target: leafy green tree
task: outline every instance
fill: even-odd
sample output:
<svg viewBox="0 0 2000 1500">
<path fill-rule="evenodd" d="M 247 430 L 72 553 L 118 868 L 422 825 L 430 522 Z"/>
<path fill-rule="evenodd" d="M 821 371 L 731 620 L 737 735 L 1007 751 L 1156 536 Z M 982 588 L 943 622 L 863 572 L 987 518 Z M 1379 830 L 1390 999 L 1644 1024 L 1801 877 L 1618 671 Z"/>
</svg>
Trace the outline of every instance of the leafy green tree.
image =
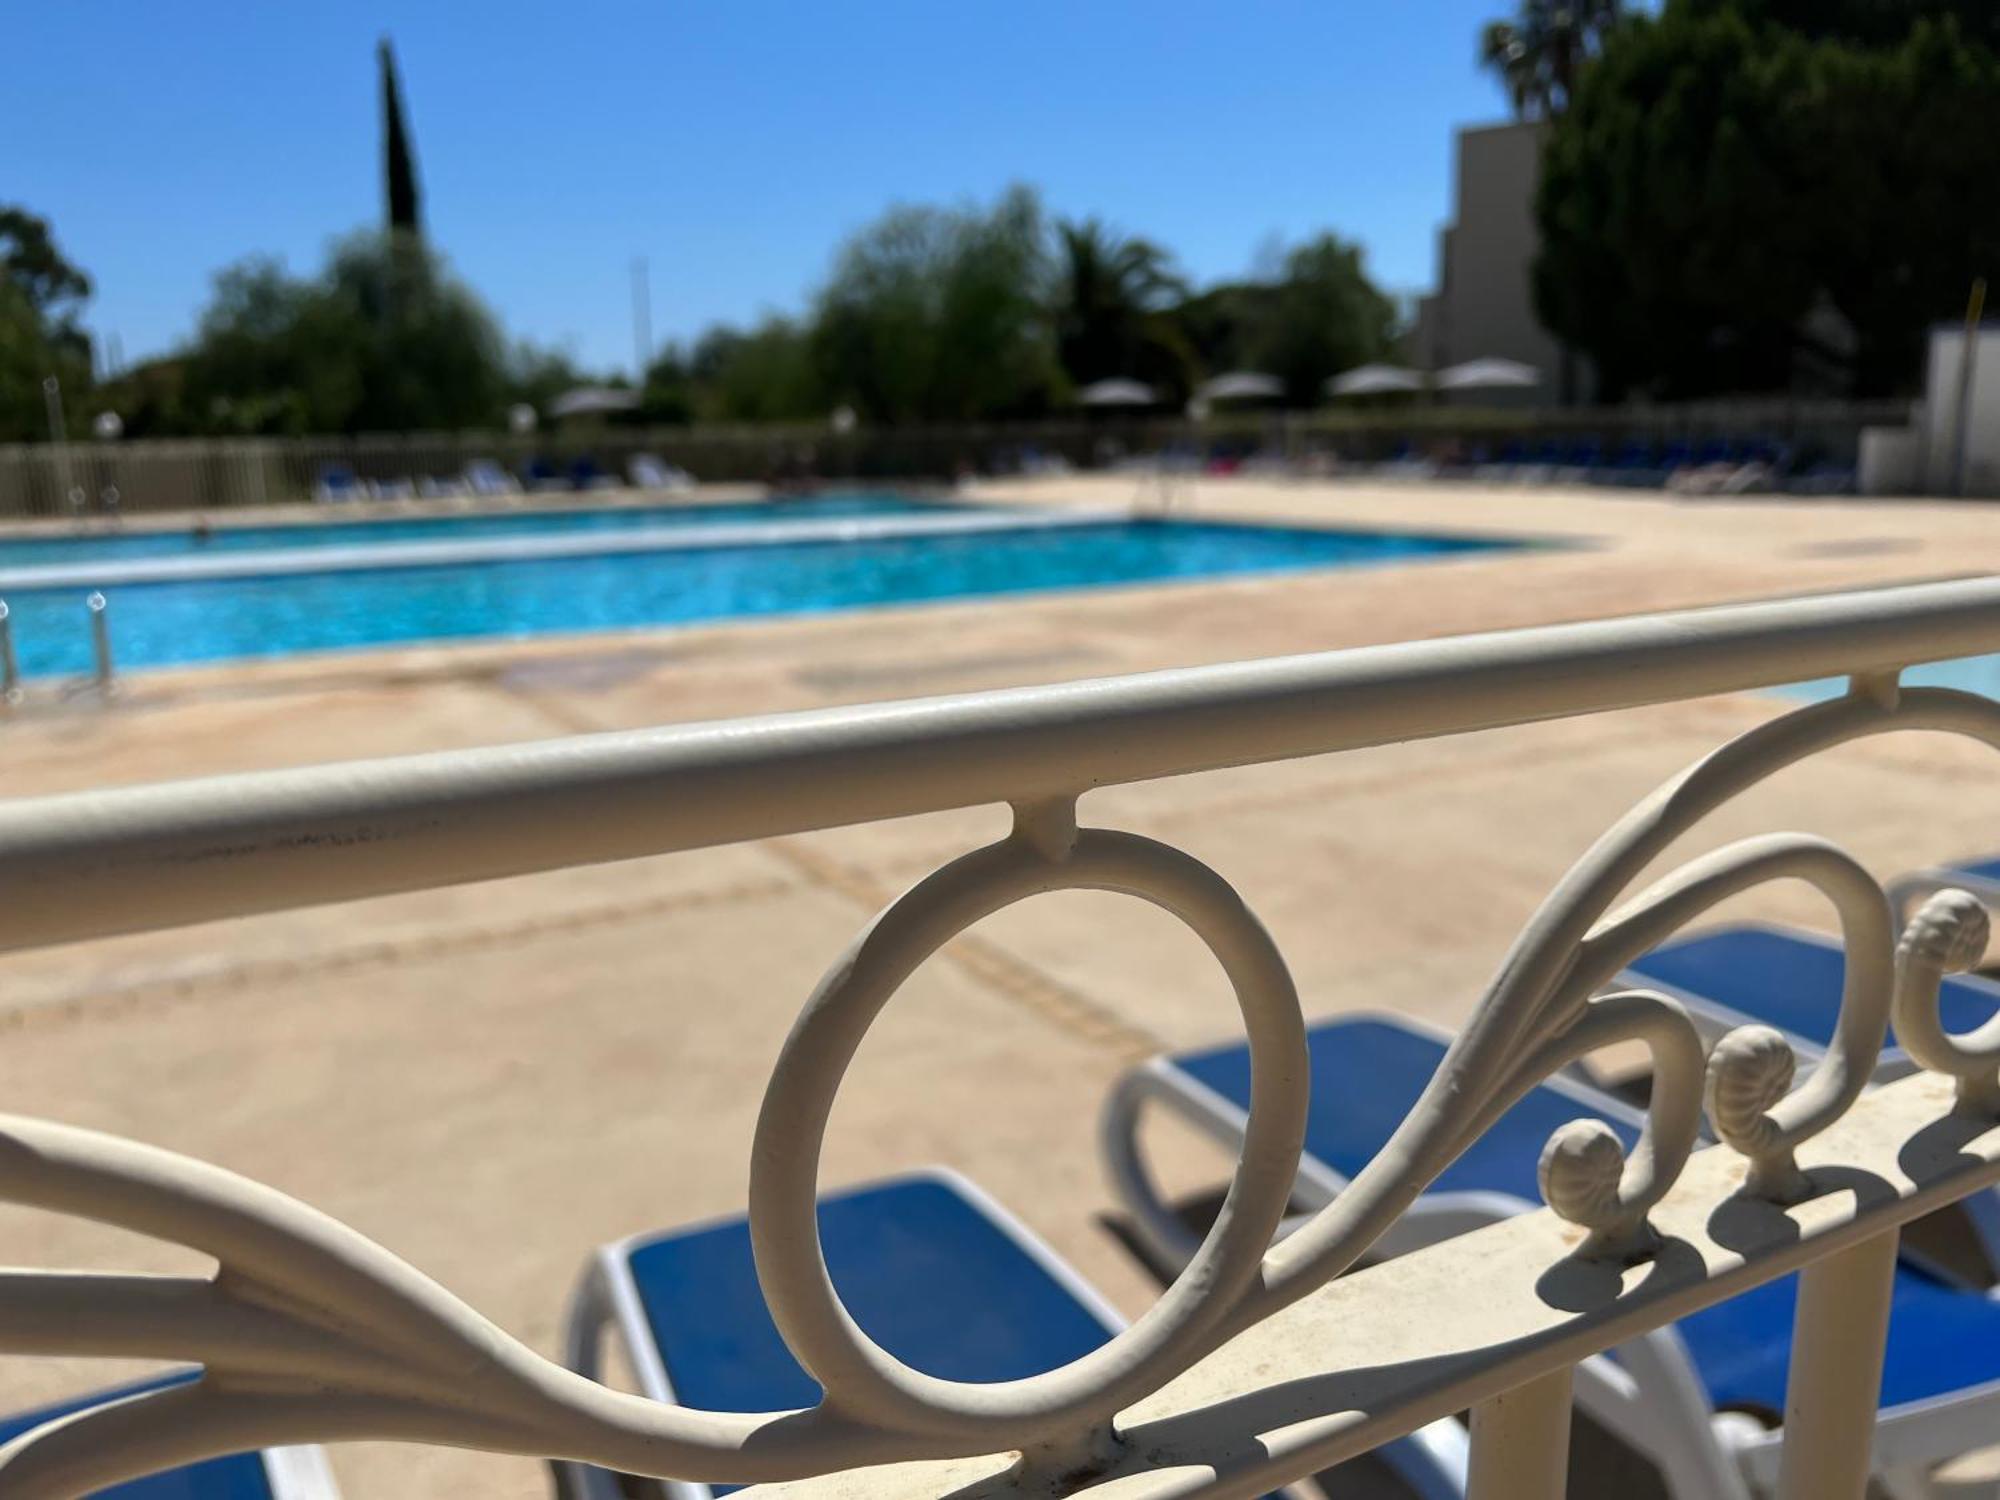
<svg viewBox="0 0 2000 1500">
<path fill-rule="evenodd" d="M 1578 74 L 1622 15 L 1622 0 L 1522 0 L 1516 19 L 1491 21 L 1480 33 L 1480 63 L 1495 74 L 1508 93 L 1517 118 L 1552 118 L 1567 108 Z"/>
<path fill-rule="evenodd" d="M 795 421 L 823 418 L 832 406 L 825 393 L 811 332 L 790 319 L 773 316 L 746 333 L 726 328 L 711 329 L 698 343 L 691 365 L 697 385 L 696 410 L 704 417 L 732 422 Z"/>
<path fill-rule="evenodd" d="M 360 234 L 338 244 L 321 276 L 308 281 L 292 278 L 276 262 L 252 259 L 222 272 L 189 352 L 185 401 L 206 430 L 275 433 L 443 430 L 497 425 L 508 395 L 506 356 L 497 324 L 479 301 L 423 244 L 401 235 Z"/>
<path fill-rule="evenodd" d="M 1396 305 L 1368 277 L 1360 247 L 1327 232 L 1290 250 L 1283 260 L 1281 277 L 1262 304 L 1248 340 L 1246 365 L 1283 378 L 1291 406 L 1311 406 L 1320 402 L 1326 380 L 1343 370 L 1384 357 L 1393 347 L 1398 319 Z"/>
<path fill-rule="evenodd" d="M 896 208 L 847 243 L 819 300 L 812 342 L 827 399 L 848 404 L 872 420 L 947 421 L 1030 414 L 1047 409 L 1059 390 L 1060 372 L 1045 312 L 1051 280 L 1040 203 L 1030 190 L 1015 187 L 989 209 Z"/>
<path fill-rule="evenodd" d="M 1669 0 L 1659 17 L 1635 17 L 1608 40 L 1602 58 L 1580 77 L 1573 106 L 1551 131 L 1537 207 L 1544 242 L 1535 272 L 1538 309 L 1551 331 L 1592 358 L 1607 398 L 1637 391 L 1665 397 L 1790 388 L 1876 396 L 1914 387 L 1927 326 L 1960 310 L 1971 278 L 2000 262 L 2000 209 L 1983 144 L 2000 135 L 2000 60 L 1947 13 L 1924 15 L 1922 5 L 1903 6 L 1908 28 L 1889 45 L 1859 45 L 1834 12 L 1873 13 L 1857 0 L 1830 6 L 1817 34 L 1767 19 L 1780 0 L 1737 6 L 1714 0 Z"/>
<path fill-rule="evenodd" d="M 643 376 L 640 392 L 640 405 L 635 414 L 638 421 L 645 424 L 687 424 L 697 417 L 696 392 L 689 356 L 679 345 L 667 345 L 658 351 Z"/>
<path fill-rule="evenodd" d="M 569 351 L 524 340 L 514 346 L 507 356 L 505 378 L 507 404 L 525 403 L 542 412 L 557 395 L 580 386 L 602 385 L 608 382 L 584 371 Z"/>
<path fill-rule="evenodd" d="M 1187 297 L 1188 289 L 1165 250 L 1144 238 L 1120 236 L 1096 218 L 1060 222 L 1057 226 L 1058 291 L 1054 313 L 1058 356 L 1069 379 L 1079 385 L 1111 377 L 1133 378 L 1161 388 L 1171 397 L 1184 397 L 1193 380 L 1193 350 L 1171 311 Z"/>
<path fill-rule="evenodd" d="M 23 440 L 48 436 L 43 381 L 52 376 L 62 381 L 73 426 L 83 410 L 76 398 L 89 388 L 92 344 L 79 319 L 92 289 L 88 277 L 61 254 L 47 222 L 22 207 L 0 204 L 0 438 Z"/>
<path fill-rule="evenodd" d="M 1954 21 L 1966 38 L 2000 49 L 2000 7 L 1987 0 L 1695 0 L 1691 8 L 1698 15 L 1734 10 L 1755 26 L 1777 28 L 1816 40 L 1831 40 L 1864 47 L 1894 47 L 1906 40 L 1921 21 Z"/>
<path fill-rule="evenodd" d="M 1395 302 L 1368 277 L 1360 248 L 1328 232 L 1290 248 L 1273 247 L 1265 279 L 1215 286 L 1181 304 L 1174 314 L 1204 368 L 1211 373 L 1246 368 L 1276 375 L 1285 380 L 1287 404 L 1312 407 L 1322 399 L 1325 380 L 1340 371 L 1387 356 L 1394 347 L 1398 318 Z"/>
</svg>

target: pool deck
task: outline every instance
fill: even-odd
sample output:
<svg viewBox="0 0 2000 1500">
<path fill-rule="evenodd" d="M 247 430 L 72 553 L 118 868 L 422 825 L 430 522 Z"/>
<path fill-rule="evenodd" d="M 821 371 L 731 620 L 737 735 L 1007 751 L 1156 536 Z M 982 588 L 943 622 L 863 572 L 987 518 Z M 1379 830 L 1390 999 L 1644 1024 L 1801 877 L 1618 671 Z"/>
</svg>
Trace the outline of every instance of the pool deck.
<svg viewBox="0 0 2000 1500">
<path fill-rule="evenodd" d="M 0 958 L 5 1108 L 105 1128 L 196 1154 L 288 1190 L 375 1236 L 541 1350 L 552 1351 L 572 1274 L 597 1242 L 742 1206 L 752 1120 L 776 1046 L 818 975 L 893 892 L 1005 826 L 989 809 Z M 135 676 L 109 701 L 47 693 L 0 718 L 6 794 L 19 795 L 1093 676 L 2000 569 L 2000 509 L 1975 504 L 1685 500 L 1617 492 L 1232 479 L 1182 489 L 1176 511 L 1205 517 L 1545 538 L 1568 546 L 1434 558 L 1403 567 L 1130 588 L 512 644 L 410 649 Z M 1182 844 L 1238 883 L 1286 951 L 1310 1015 L 1384 1006 L 1450 1023 L 1460 1019 L 1534 905 L 1599 831 L 1659 781 L 1779 706 L 1769 697 L 1738 696 L 1092 793 L 1083 815 Z M 1153 1286 L 1097 1220 L 1110 1204 L 1093 1148 L 1095 1112 L 1116 1072 L 1147 1052 L 1228 1036 L 1237 1026 L 1218 972 L 1167 919 L 1111 897 L 1063 896 L 1004 913 L 925 968 L 872 1033 L 843 1092 L 826 1151 L 829 1183 L 939 1160 L 962 1168 L 1017 1210 L 1129 1312 L 1143 1308 Z M 1839 840 L 1879 874 L 2000 844 L 2000 779 L 1974 746 L 1901 736 L 1854 746 L 1795 770 L 1721 812 L 1699 846 L 1771 828 L 1804 828 Z M 334 1454 L 349 1495 L 543 1497 L 542 1471 L 523 1460 L 359 1444 Z M 185 1271 L 199 1259 L 90 1225 L 0 1210 L 0 1257 L 13 1264 Z M 980 485 L 977 498 L 1071 506 L 1130 506 L 1141 490 L 1134 479 L 1067 478 Z M 11 1407 L 114 1378 L 127 1367 L 9 1360 L 0 1395 Z M 1194 1142 L 1161 1134 L 1171 1182 L 1217 1181 L 1220 1160 Z M 1789 889 L 1732 909 L 1823 926 L 1825 913 Z"/>
</svg>

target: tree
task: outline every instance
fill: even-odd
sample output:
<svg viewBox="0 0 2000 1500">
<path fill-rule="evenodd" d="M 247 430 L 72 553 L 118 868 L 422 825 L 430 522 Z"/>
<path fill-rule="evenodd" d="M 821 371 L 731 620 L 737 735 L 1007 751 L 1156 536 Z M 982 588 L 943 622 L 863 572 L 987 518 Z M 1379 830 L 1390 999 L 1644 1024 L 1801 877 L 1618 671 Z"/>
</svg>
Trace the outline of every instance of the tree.
<svg viewBox="0 0 2000 1500">
<path fill-rule="evenodd" d="M 1987 0 L 1697 0 L 1694 9 L 1698 14 L 1734 10 L 1755 26 L 1774 27 L 1816 40 L 1833 40 L 1864 47 L 1895 47 L 1905 40 L 1922 20 L 1953 20 L 1967 38 L 2000 50 L 2000 7 Z"/>
<path fill-rule="evenodd" d="M 944 421 L 1031 414 L 1049 407 L 1061 378 L 1045 313 L 1050 277 L 1040 206 L 1032 191 L 1015 187 L 989 209 L 896 208 L 846 243 L 818 303 L 812 342 L 826 396 L 877 420 Z"/>
<path fill-rule="evenodd" d="M 1193 350 L 1172 316 L 1172 308 L 1187 298 L 1187 288 L 1165 250 L 1143 238 L 1120 236 L 1095 218 L 1060 222 L 1057 227 L 1058 289 L 1054 314 L 1058 357 L 1071 382 L 1081 385 L 1111 377 L 1135 378 L 1181 399 L 1192 382 Z"/>
<path fill-rule="evenodd" d="M 0 204 L 0 438 L 23 440 L 48 436 L 43 382 L 53 375 L 73 398 L 90 385 L 92 343 L 79 318 L 92 289 L 88 277 L 61 254 L 47 221 L 18 206 Z M 72 400 L 71 420 L 82 416 L 80 406 Z"/>
<path fill-rule="evenodd" d="M 1573 105 L 1551 130 L 1537 206 L 1543 243 L 1534 274 L 1538 309 L 1551 332 L 1591 356 L 1608 399 L 1635 390 L 1665 397 L 1790 388 L 1876 396 L 1914 387 L 1927 325 L 1958 311 L 1972 276 L 2000 261 L 2000 212 L 1978 144 L 2000 133 L 2000 59 L 1967 35 L 1954 16 L 1904 6 L 1909 27 L 1889 45 L 1857 45 L 1847 23 L 1813 34 L 1767 19 L 1781 1 L 1670 0 L 1658 18 L 1634 17 L 1607 41 L 1602 57 L 1580 76 Z M 1873 12 L 1865 0 L 1848 0 L 1830 12 Z"/>
<path fill-rule="evenodd" d="M 1326 381 L 1337 373 L 1386 356 L 1394 344 L 1397 320 L 1396 304 L 1368 278 L 1360 247 L 1327 232 L 1292 249 L 1284 258 L 1282 274 L 1250 334 L 1246 364 L 1285 380 L 1289 404 L 1310 407 L 1320 401 Z"/>
<path fill-rule="evenodd" d="M 1297 407 L 1318 404 L 1327 378 L 1353 366 L 1384 357 L 1393 349 L 1397 320 L 1396 304 L 1368 278 L 1360 248 L 1328 232 L 1290 248 L 1275 243 L 1267 252 L 1263 280 L 1221 284 L 1186 300 L 1174 315 L 1206 371 L 1249 369 L 1274 374 L 1286 381 L 1286 400 Z"/>
<path fill-rule="evenodd" d="M 1578 73 L 1599 47 L 1605 34 L 1619 21 L 1622 11 L 1621 0 L 1523 0 L 1516 19 L 1492 21 L 1483 29 L 1480 42 L 1480 63 L 1496 74 L 1509 95 L 1515 115 L 1522 119 L 1556 117 L 1567 107 Z"/>
<path fill-rule="evenodd" d="M 306 282 L 291 277 L 273 260 L 250 260 L 221 272 L 188 356 L 184 398 L 188 409 L 208 430 L 271 433 L 441 430 L 495 425 L 508 394 L 506 356 L 497 324 L 476 297 L 452 276 L 432 251 L 403 235 L 360 234 L 336 245 L 321 276 Z"/>
<path fill-rule="evenodd" d="M 397 66 L 389 39 L 385 36 L 377 44 L 383 124 L 386 214 L 385 227 L 391 233 L 405 233 L 413 237 L 421 233 L 419 194 L 412 149 L 405 121 Z"/>
<path fill-rule="evenodd" d="M 689 367 L 696 411 L 705 418 L 737 422 L 799 421 L 825 417 L 832 404 L 824 392 L 811 332 L 790 319 L 772 316 L 747 333 L 724 327 L 711 328 L 698 343 Z"/>
</svg>

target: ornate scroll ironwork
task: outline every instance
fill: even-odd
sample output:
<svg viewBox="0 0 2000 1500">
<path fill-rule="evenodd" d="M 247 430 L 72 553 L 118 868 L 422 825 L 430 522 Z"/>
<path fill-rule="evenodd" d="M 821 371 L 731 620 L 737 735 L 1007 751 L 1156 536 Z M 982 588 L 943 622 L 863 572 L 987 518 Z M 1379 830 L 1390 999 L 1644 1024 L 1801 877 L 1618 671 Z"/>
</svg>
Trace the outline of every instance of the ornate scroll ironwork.
<svg viewBox="0 0 2000 1500">
<path fill-rule="evenodd" d="M 1862 737 L 1903 729 L 1953 733 L 2000 746 L 2000 706 L 1962 693 L 1897 689 L 1893 679 L 1868 678 L 1842 699 L 1794 711 L 1727 744 L 1639 804 L 1584 855 L 1528 924 L 1410 1116 L 1340 1197 L 1274 1245 L 1302 1149 L 1308 1081 L 1302 1010 L 1282 954 L 1224 877 L 1184 852 L 1130 833 L 1076 826 L 1073 798 L 1021 806 L 1012 835 L 949 863 L 893 902 L 830 969 L 795 1025 L 772 1074 L 753 1143 L 750 1219 L 759 1275 L 778 1329 L 827 1394 L 815 1409 L 723 1415 L 665 1405 L 608 1389 L 545 1360 L 379 1246 L 289 1197 L 214 1167 L 110 1136 L 27 1119 L 0 1118 L 0 1198 L 103 1221 L 209 1253 L 220 1265 L 212 1278 L 0 1272 L 0 1347 L 15 1352 L 197 1360 L 201 1378 L 47 1424 L 0 1448 L 0 1490 L 25 1500 L 71 1496 L 172 1464 L 237 1449 L 320 1440 L 391 1438 L 569 1459 L 637 1473 L 739 1483 L 802 1477 L 860 1465 L 1018 1449 L 1038 1479 L 1079 1488 L 1121 1456 L 1115 1416 L 1226 1340 L 1343 1273 L 1507 1107 L 1563 1066 L 1616 1041 L 1648 1047 L 1656 1079 L 1645 1128 L 1630 1154 L 1606 1127 L 1578 1122 L 1555 1133 L 1540 1161 L 1544 1196 L 1557 1214 L 1587 1230 L 1580 1257 L 1643 1258 L 1656 1243 L 1647 1215 L 1674 1183 L 1696 1142 L 1704 1106 L 1715 1134 L 1747 1160 L 1745 1193 L 1790 1202 L 1814 1192 L 1795 1152 L 1855 1103 L 1874 1070 L 1892 1013 L 1903 1044 L 1923 1067 L 1957 1078 L 1962 1111 L 2000 1114 L 2000 1020 L 1964 1037 L 1945 1033 L 1937 1009 L 1942 976 L 1977 962 L 1987 942 L 1987 913 L 1960 890 L 1933 895 L 1897 940 L 1885 891 L 1851 856 L 1821 838 L 1789 834 L 1746 839 L 1690 861 L 1615 911 L 1612 904 L 1667 849 L 1722 804 L 1799 760 Z M 1120 891 L 1164 908 L 1208 944 L 1235 988 L 1252 1052 L 1253 1099 L 1245 1146 L 1220 1215 L 1183 1273 L 1132 1328 L 1077 1363 L 1023 1381 L 972 1386 L 913 1371 L 873 1343 L 842 1307 L 819 1252 L 813 1208 L 822 1132 L 847 1065 L 879 1011 L 931 952 L 977 920 L 1033 894 L 1078 889 Z M 1650 991 L 1602 992 L 1626 964 L 1729 897 L 1775 880 L 1805 881 L 1830 903 L 1845 947 L 1844 993 L 1831 1047 L 1801 1082 L 1784 1037 L 1765 1027 L 1740 1028 L 1708 1052 L 1678 1004 Z"/>
</svg>

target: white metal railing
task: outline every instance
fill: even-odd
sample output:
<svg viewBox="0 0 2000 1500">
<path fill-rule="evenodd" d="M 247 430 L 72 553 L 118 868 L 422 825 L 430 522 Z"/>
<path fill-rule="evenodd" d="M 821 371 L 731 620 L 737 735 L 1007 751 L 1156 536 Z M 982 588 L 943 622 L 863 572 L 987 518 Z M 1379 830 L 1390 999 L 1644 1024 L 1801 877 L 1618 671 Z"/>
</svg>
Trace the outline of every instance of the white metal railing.
<svg viewBox="0 0 2000 1500">
<path fill-rule="evenodd" d="M 823 422 L 561 429 L 523 435 L 491 431 L 268 437 L 227 437 L 0 444 L 0 517 L 68 518 L 216 509 L 308 500 L 336 475 L 350 485 L 373 481 L 388 498 L 425 498 L 437 489 L 463 489 L 469 465 L 500 466 L 525 479 L 538 459 L 554 484 L 566 484 L 573 464 L 587 458 L 589 472 L 623 478 L 633 457 L 657 454 L 708 481 L 759 481 L 808 455 L 819 476 L 870 479 L 950 475 L 964 463 L 1005 465 L 1029 453 L 1085 464 L 1102 462 L 1106 444 L 1133 454 L 1189 445 L 1194 435 L 1181 416 L 1098 413 L 1086 417 L 916 426 L 866 425 L 842 434 Z M 1629 439 L 1698 441 L 1721 436 L 1775 440 L 1850 462 L 1863 427 L 1905 425 L 1909 402 L 1800 401 L 1780 398 L 1609 408 L 1482 409 L 1441 406 L 1394 413 L 1337 411 L 1211 416 L 1200 429 L 1203 439 L 1239 446 L 1280 447 L 1293 458 L 1329 445 L 1360 456 L 1386 457 L 1397 440 L 1591 434 L 1608 443 Z"/>
<path fill-rule="evenodd" d="M 1899 938 L 1884 889 L 1837 846 L 1801 833 L 1751 838 L 1697 859 L 1618 907 L 1633 878 L 1715 809 L 1787 765 L 1886 731 L 1944 731 L 2000 747 L 2000 704 L 1958 692 L 1899 688 L 1902 665 L 2000 648 L 2000 581 L 1985 579 L 1480 636 L 1065 685 L 0 804 L 0 950 L 979 804 L 1012 804 L 1013 834 L 945 865 L 888 906 L 809 998 L 772 1074 L 752 1148 L 750 1214 L 759 1275 L 779 1330 L 829 1396 L 806 1414 L 695 1412 L 612 1391 L 547 1362 L 375 1244 L 268 1188 L 147 1146 L 45 1122 L 0 1118 L 0 1199 L 108 1221 L 215 1256 L 214 1279 L 0 1272 L 0 1351 L 199 1360 L 201 1380 L 36 1431 L 0 1449 L 0 1495 L 65 1497 L 208 1452 L 323 1440 L 387 1437 L 572 1459 L 643 1474 L 773 1485 L 786 1496 L 852 1495 L 855 1467 L 896 1463 L 864 1484 L 876 1496 L 1069 1492 L 1145 1472 L 1118 1495 L 1251 1496 L 1470 1405 L 1476 1500 L 1557 1495 L 1576 1362 L 1773 1277 L 1805 1267 L 1788 1418 L 1769 1460 L 1785 1500 L 1863 1494 L 1899 1224 L 2000 1180 L 2000 1023 L 1953 1038 L 1938 1023 L 1938 984 L 1985 951 L 1986 913 L 1963 891 L 1933 895 Z M 881 1007 L 928 954 L 974 921 L 1032 893 L 1117 890 L 1165 907 L 1210 946 L 1236 989 L 1253 1057 L 1253 1101 L 1242 1158 L 1215 1226 L 1155 1308 L 1094 1355 L 1027 1381 L 968 1387 L 901 1366 L 848 1319 L 820 1258 L 813 1211 L 821 1130 L 847 1064 Z M 1636 807 L 1588 850 L 1523 931 L 1417 1107 L 1344 1193 L 1274 1244 L 1300 1158 L 1307 1095 L 1303 1018 L 1282 954 L 1223 877 L 1183 852 L 1126 831 L 1079 826 L 1076 798 L 1100 786 L 1834 675 L 1853 679 L 1845 697 L 1784 713 L 1721 748 Z M 1848 958 L 1834 1044 L 1802 1084 L 1777 1033 L 1744 1027 L 1707 1055 L 1684 1011 L 1655 993 L 1598 993 L 1631 960 L 1729 896 L 1779 878 L 1806 881 L 1833 906 Z M 1579 1124 L 1556 1133 L 1542 1162 L 1549 1213 L 1527 1215 L 1349 1276 L 1353 1264 L 1510 1102 L 1582 1055 L 1621 1040 L 1648 1047 L 1656 1076 L 1646 1129 L 1630 1156 L 1608 1131 Z M 1863 1095 L 1892 1014 L 1900 1040 L 1925 1071 Z M 1721 1145 L 1695 1152 L 1703 1108 Z"/>
</svg>

